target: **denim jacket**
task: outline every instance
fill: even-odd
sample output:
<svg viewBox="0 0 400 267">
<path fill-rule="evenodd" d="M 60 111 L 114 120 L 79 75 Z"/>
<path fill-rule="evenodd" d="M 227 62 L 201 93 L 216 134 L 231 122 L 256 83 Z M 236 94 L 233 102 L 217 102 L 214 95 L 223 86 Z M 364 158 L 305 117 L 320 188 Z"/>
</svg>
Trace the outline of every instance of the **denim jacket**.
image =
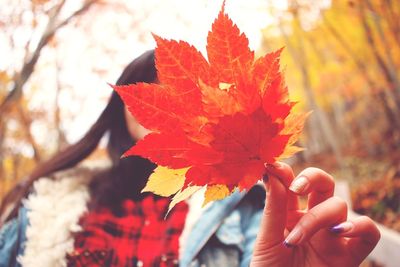
<svg viewBox="0 0 400 267">
<path fill-rule="evenodd" d="M 241 193 L 235 193 L 231 196 L 223 200 L 214 202 L 210 208 L 206 209 L 191 230 L 180 260 L 180 266 L 189 267 L 193 267 L 208 266 L 206 267 L 219 266 L 242 267 L 249 266 L 256 237 L 260 223 L 265 195 L 263 187 L 257 185 L 250 190 L 247 194 Z M 0 232 L 0 267 L 21 266 L 17 259 L 18 255 L 23 255 L 26 238 L 25 232 L 29 223 L 26 208 L 22 207 L 19 212 L 19 216 L 3 226 Z"/>
</svg>

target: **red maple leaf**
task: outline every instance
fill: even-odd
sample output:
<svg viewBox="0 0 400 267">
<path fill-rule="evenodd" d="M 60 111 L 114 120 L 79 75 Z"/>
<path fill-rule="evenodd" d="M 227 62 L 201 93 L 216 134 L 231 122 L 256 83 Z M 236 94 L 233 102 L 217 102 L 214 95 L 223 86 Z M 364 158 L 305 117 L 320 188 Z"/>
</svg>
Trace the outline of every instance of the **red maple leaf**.
<svg viewBox="0 0 400 267">
<path fill-rule="evenodd" d="M 155 53 L 159 84 L 140 83 L 126 86 L 114 86 L 132 114 L 144 127 L 153 131 L 124 154 L 125 156 L 136 155 L 145 157 L 159 165 L 172 169 L 187 168 L 184 186 L 225 185 L 231 191 L 238 186 L 240 190 L 248 189 L 262 177 L 265 163 L 272 163 L 282 156 L 286 157 L 300 150 L 294 145 L 303 127 L 305 115 L 292 115 L 291 111 L 294 103 L 289 100 L 289 95 L 280 68 L 279 60 L 282 49 L 268 54 L 255 60 L 253 51 L 249 49 L 246 37 L 225 13 L 223 6 L 208 35 L 207 42 L 207 52 L 208 60 L 194 47 L 183 41 L 167 40 L 154 35 L 157 45 Z"/>
</svg>

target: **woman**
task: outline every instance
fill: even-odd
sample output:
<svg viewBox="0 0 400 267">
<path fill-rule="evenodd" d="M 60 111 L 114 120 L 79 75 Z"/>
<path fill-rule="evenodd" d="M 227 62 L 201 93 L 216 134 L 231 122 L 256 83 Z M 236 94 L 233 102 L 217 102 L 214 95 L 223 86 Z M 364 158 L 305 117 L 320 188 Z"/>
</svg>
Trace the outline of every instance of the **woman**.
<svg viewBox="0 0 400 267">
<path fill-rule="evenodd" d="M 265 186 L 269 188 L 266 195 L 263 185 L 256 185 L 247 193 L 237 193 L 204 209 L 200 209 L 201 200 L 197 194 L 188 201 L 178 204 L 164 221 L 164 216 L 169 200 L 149 194 L 140 193 L 155 165 L 139 157 L 119 158 L 132 144 L 147 133 L 126 110 L 118 95 L 113 93 L 109 103 L 96 122 L 80 141 L 38 167 L 25 183 L 14 189 L 4 201 L 1 207 L 1 218 L 6 218 L 7 223 L 3 225 L 0 236 L 0 266 L 136 266 L 231 266 L 357 266 L 374 247 L 379 239 L 379 231 L 369 218 L 363 217 L 351 222 L 346 221 L 347 212 L 345 202 L 333 196 L 334 181 L 330 175 L 318 169 L 308 168 L 295 178 L 291 168 L 282 162 L 266 166 Z M 153 51 L 148 51 L 132 62 L 117 81 L 119 85 L 140 82 L 153 82 L 157 80 Z M 105 133 L 109 133 L 108 150 L 112 165 L 101 170 L 75 167 L 94 150 Z M 308 210 L 298 211 L 297 195 L 309 195 Z"/>
</svg>

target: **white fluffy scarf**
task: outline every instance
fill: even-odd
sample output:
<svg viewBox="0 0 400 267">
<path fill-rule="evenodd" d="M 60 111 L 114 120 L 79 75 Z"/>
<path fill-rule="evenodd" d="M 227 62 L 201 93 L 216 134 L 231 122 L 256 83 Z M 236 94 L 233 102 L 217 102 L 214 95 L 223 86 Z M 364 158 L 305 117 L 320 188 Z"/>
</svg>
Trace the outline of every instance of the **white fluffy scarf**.
<svg viewBox="0 0 400 267">
<path fill-rule="evenodd" d="M 27 214 L 30 224 L 27 229 L 26 234 L 27 238 L 24 255 L 17 259 L 23 267 L 53 267 L 66 266 L 66 254 L 73 251 L 73 233 L 81 230 L 78 221 L 81 216 L 87 209 L 86 205 L 89 198 L 89 194 L 87 185 L 91 177 L 89 169 L 81 168 L 71 170 L 56 174 L 56 179 L 42 178 L 34 184 L 34 193 L 26 200 L 24 204 L 28 210 Z"/>
</svg>

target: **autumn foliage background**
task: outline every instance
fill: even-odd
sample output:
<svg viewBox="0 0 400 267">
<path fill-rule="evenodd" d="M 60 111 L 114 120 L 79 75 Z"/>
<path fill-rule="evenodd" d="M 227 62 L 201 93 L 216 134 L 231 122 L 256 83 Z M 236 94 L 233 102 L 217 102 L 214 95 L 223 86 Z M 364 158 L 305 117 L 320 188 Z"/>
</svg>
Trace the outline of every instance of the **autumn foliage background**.
<svg viewBox="0 0 400 267">
<path fill-rule="evenodd" d="M 295 108 L 302 110 L 313 110 L 299 144 L 307 149 L 290 160 L 296 171 L 310 165 L 332 172 L 337 179 L 348 180 L 353 191 L 354 207 L 357 211 L 369 214 L 379 221 L 399 230 L 400 186 L 400 7 L 399 1 L 355 0 L 322 1 L 324 5 L 318 5 L 313 1 L 298 1 L 290 0 L 284 9 L 275 7 L 272 1 L 265 1 L 265 14 L 274 17 L 274 21 L 262 30 L 262 42 L 256 52 L 256 56 L 285 47 L 282 56 L 282 62 L 291 96 L 300 103 Z M 0 54 L 2 58 L 0 65 L 0 197 L 28 174 L 37 163 L 43 161 L 81 136 L 85 127 L 94 121 L 104 106 L 111 91 L 105 82 L 113 82 L 127 63 L 146 49 L 145 42 L 151 37 L 143 25 L 152 12 L 151 6 L 145 10 L 139 10 L 123 1 L 91 0 L 84 1 L 54 0 L 11 1 L 1 0 L 0 5 Z M 101 163 L 105 158 L 104 146 L 100 147 L 89 160 Z M 181 23 L 194 24 L 202 21 L 190 21 L 176 19 Z M 110 26 L 112 31 L 101 33 L 104 25 Z"/>
</svg>

